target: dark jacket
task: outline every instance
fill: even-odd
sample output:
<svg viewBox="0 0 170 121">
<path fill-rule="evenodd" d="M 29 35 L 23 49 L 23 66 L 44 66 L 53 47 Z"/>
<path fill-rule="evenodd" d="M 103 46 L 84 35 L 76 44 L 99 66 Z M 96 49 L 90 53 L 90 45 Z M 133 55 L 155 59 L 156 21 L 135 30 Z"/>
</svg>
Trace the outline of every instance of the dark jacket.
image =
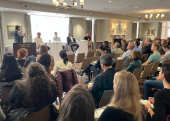
<svg viewBox="0 0 170 121">
<path fill-rule="evenodd" d="M 115 72 L 114 68 L 110 68 L 106 70 L 102 73 L 98 75 L 97 75 L 95 79 L 92 87 L 88 89 L 90 90 L 89 91 L 92 95 L 93 96 L 96 108 L 97 108 L 99 104 L 104 91 L 107 90 L 113 90 L 113 81 Z"/>
<path fill-rule="evenodd" d="M 26 59 L 19 60 L 18 58 L 17 62 L 20 66 L 24 68 L 24 67 L 28 67 L 29 63 L 30 65 L 30 60 Z"/>
<path fill-rule="evenodd" d="M 142 64 L 141 60 L 134 60 L 134 61 L 129 64 L 129 65 L 125 70 L 130 72 L 133 73 L 136 68 L 142 68 Z"/>
<path fill-rule="evenodd" d="M 20 35 L 17 30 L 15 31 L 14 32 L 14 43 L 23 43 L 23 36 Z"/>
<path fill-rule="evenodd" d="M 124 52 L 128 51 L 127 50 L 128 43 L 124 45 Z"/>
<path fill-rule="evenodd" d="M 147 45 L 146 45 L 143 50 L 142 54 L 146 54 L 150 55 L 151 52 L 152 54 L 151 48 L 152 44 L 151 43 Z"/>
<path fill-rule="evenodd" d="M 106 46 L 106 52 L 110 54 L 111 54 L 111 48 L 108 46 Z"/>
<path fill-rule="evenodd" d="M 68 45 L 72 43 L 70 36 L 69 37 L 68 35 L 67 40 Z M 73 35 L 72 37 L 75 44 L 76 42 L 76 41 Z"/>
</svg>

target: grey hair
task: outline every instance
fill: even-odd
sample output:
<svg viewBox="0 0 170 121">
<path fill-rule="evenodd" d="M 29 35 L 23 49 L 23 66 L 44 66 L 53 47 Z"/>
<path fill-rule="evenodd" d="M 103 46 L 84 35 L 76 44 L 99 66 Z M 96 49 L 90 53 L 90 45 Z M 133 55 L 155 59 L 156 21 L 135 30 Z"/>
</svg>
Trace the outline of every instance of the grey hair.
<svg viewBox="0 0 170 121">
<path fill-rule="evenodd" d="M 112 66 L 113 62 L 112 64 L 112 56 L 108 53 L 103 54 L 100 58 L 100 63 L 103 63 L 106 67 L 111 66 Z"/>
<path fill-rule="evenodd" d="M 150 38 L 147 38 L 145 39 L 151 43 L 152 42 Z"/>
<path fill-rule="evenodd" d="M 118 49 L 119 47 L 120 49 L 120 44 L 117 42 L 115 42 L 115 43 Z"/>
<path fill-rule="evenodd" d="M 132 46 L 130 47 L 133 48 L 135 47 L 135 44 L 132 42 L 128 43 Z"/>
</svg>

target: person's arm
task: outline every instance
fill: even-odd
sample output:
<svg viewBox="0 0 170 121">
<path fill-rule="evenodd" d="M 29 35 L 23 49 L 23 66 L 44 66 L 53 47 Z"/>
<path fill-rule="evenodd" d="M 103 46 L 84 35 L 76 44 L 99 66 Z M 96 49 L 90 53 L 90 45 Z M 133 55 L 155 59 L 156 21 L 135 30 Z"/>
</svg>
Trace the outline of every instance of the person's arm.
<svg viewBox="0 0 170 121">
<path fill-rule="evenodd" d="M 126 55 L 126 52 L 124 52 L 122 56 L 118 59 L 117 60 L 125 59 Z"/>
<path fill-rule="evenodd" d="M 69 46 L 70 41 L 69 43 L 69 37 L 67 37 L 67 42 Z"/>
<path fill-rule="evenodd" d="M 94 66 L 96 67 L 94 68 L 100 68 L 101 67 L 100 62 L 100 58 L 98 58 L 97 62 Z"/>
<path fill-rule="evenodd" d="M 129 65 L 125 70 L 126 71 L 132 72 L 133 68 L 134 70 L 134 66 L 131 62 Z"/>
<path fill-rule="evenodd" d="M 19 43 L 19 37 L 17 33 L 14 33 L 15 42 L 18 43 Z"/>
<path fill-rule="evenodd" d="M 99 88 L 99 78 L 101 77 L 97 76 L 95 79 L 92 87 L 88 89 L 89 91 L 93 96 L 94 97 L 97 93 L 98 95 L 99 90 L 98 92 Z"/>
<path fill-rule="evenodd" d="M 56 63 L 54 67 L 54 69 L 53 76 L 55 76 L 56 75 L 58 71 L 57 62 Z"/>
<path fill-rule="evenodd" d="M 161 58 L 160 62 L 161 60 L 161 62 L 169 58 L 170 56 L 170 54 L 166 54 L 162 57 Z"/>
<path fill-rule="evenodd" d="M 142 54 L 147 54 L 150 50 L 149 51 L 150 48 L 146 46 L 148 45 L 146 45 L 143 50 Z"/>
<path fill-rule="evenodd" d="M 141 65 L 143 66 L 145 66 L 151 63 L 147 60 L 146 62 Z"/>
</svg>

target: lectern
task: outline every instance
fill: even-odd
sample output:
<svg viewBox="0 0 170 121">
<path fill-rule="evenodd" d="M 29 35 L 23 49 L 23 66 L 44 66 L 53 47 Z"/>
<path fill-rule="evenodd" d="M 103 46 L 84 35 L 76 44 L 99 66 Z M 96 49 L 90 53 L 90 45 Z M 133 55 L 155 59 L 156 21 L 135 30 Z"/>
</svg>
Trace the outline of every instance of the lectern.
<svg viewBox="0 0 170 121">
<path fill-rule="evenodd" d="M 13 43 L 13 53 L 16 58 L 17 58 L 17 51 L 22 48 L 24 48 L 28 50 L 28 56 L 33 55 L 36 57 L 36 43 Z"/>
</svg>

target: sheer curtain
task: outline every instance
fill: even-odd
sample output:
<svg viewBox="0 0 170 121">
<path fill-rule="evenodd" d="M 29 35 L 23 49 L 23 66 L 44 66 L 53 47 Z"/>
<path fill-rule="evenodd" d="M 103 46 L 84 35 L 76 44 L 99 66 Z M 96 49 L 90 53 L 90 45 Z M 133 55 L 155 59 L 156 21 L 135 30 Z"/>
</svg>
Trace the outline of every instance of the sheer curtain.
<svg viewBox="0 0 170 121">
<path fill-rule="evenodd" d="M 161 39 L 167 39 L 165 38 L 170 37 L 170 21 L 168 22 L 162 22 L 162 32 Z"/>
<path fill-rule="evenodd" d="M 3 25 L 3 14 L 4 13 L 0 12 L 0 60 L 1 62 L 5 53 L 5 49 L 4 38 Z"/>
</svg>

